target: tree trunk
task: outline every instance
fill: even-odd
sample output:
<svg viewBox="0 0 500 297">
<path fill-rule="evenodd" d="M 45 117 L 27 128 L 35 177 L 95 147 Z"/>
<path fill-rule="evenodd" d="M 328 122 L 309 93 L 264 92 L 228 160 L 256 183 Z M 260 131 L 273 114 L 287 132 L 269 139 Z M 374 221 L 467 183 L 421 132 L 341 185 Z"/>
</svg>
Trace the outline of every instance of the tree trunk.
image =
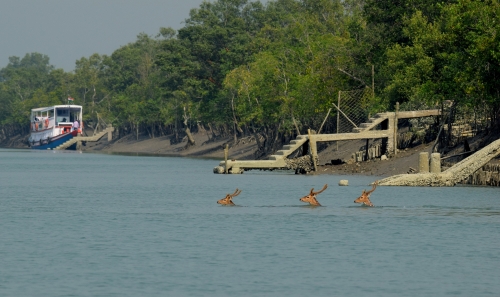
<svg viewBox="0 0 500 297">
<path fill-rule="evenodd" d="M 236 144 L 238 139 L 237 140 L 237 136 L 236 123 L 233 123 L 234 137 L 234 144 Z"/>
<path fill-rule="evenodd" d="M 195 145 L 195 141 L 188 126 L 186 124 L 185 131 L 185 132 L 188 138 L 188 144 L 189 146 L 194 145 Z"/>
<path fill-rule="evenodd" d="M 195 145 L 195 141 L 193 136 L 192 135 L 188 125 L 188 121 L 189 117 L 187 116 L 185 106 L 184 108 L 184 114 L 183 116 L 184 120 L 185 132 L 188 138 L 188 146 Z"/>
<path fill-rule="evenodd" d="M 210 133 L 212 137 L 212 139 L 215 139 L 217 137 L 214 130 L 211 125 L 212 124 L 208 123 L 208 128 L 209 126 Z M 208 137 L 209 139 L 210 141 L 210 137 Z"/>
</svg>

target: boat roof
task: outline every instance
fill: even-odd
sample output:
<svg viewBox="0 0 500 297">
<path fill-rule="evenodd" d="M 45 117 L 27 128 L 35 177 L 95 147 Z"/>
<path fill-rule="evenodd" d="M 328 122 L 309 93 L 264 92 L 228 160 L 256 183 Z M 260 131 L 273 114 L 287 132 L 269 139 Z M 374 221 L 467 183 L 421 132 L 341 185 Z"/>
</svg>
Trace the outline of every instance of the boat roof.
<svg viewBox="0 0 500 297">
<path fill-rule="evenodd" d="M 42 111 L 51 110 L 57 108 L 71 108 L 82 109 L 82 106 L 78 105 L 54 105 L 54 106 L 31 109 L 32 112 Z"/>
</svg>

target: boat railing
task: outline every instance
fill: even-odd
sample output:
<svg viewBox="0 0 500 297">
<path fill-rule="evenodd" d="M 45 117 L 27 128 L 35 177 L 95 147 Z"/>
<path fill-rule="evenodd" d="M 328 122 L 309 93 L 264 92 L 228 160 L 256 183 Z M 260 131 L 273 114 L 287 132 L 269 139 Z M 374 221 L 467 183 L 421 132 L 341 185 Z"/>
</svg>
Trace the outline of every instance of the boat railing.
<svg viewBox="0 0 500 297">
<path fill-rule="evenodd" d="M 48 117 L 39 117 L 38 120 L 32 121 L 31 124 L 31 130 L 37 132 L 35 131 L 40 131 L 50 129 L 54 127 L 55 127 L 55 120 L 52 116 L 52 118 Z M 69 123 L 62 123 L 65 125 L 70 126 L 73 124 Z"/>
</svg>

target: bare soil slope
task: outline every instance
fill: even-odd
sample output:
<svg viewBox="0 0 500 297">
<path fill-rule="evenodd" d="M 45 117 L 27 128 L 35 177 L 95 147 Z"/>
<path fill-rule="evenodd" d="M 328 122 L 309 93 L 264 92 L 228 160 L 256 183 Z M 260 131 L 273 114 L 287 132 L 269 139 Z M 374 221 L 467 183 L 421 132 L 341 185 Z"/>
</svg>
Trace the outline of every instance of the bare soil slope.
<svg viewBox="0 0 500 297">
<path fill-rule="evenodd" d="M 177 144 L 171 144 L 168 136 L 151 139 L 147 137 L 136 139 L 133 134 L 108 143 L 105 138 L 96 143 L 87 143 L 82 150 L 101 151 L 115 153 L 153 154 L 164 155 L 194 157 L 215 158 L 214 167 L 218 165 L 218 161 L 224 160 L 224 148 L 226 144 L 232 142 L 233 138 L 226 138 L 208 142 L 207 134 L 201 133 L 194 134 L 196 145 L 187 147 L 187 140 Z M 346 163 L 354 152 L 359 150 L 366 142 L 362 140 L 339 142 L 338 151 L 336 143 L 328 144 L 319 154 L 319 161 L 320 165 L 317 172 L 310 174 L 360 174 L 365 175 L 388 176 L 396 174 L 407 173 L 411 168 L 417 168 L 418 162 L 418 154 L 422 151 L 430 151 L 430 145 L 421 145 L 414 148 L 402 151 L 395 157 L 384 161 L 376 160 L 351 164 L 331 165 L 331 161 L 339 159 Z M 257 145 L 252 136 L 239 140 L 238 144 L 229 148 L 229 159 L 254 159 Z"/>
<path fill-rule="evenodd" d="M 200 157 L 222 159 L 224 158 L 224 148 L 226 144 L 232 142 L 233 138 L 225 138 L 210 141 L 205 133 L 195 133 L 193 136 L 197 145 L 191 146 L 187 146 L 187 139 L 173 145 L 170 140 L 170 136 L 159 137 L 155 138 L 143 137 L 136 139 L 135 135 L 129 135 L 113 141 L 109 142 L 104 138 L 94 144 L 90 142 L 83 146 L 84 151 L 94 150 L 95 151 L 102 151 L 114 153 L 127 153 L 150 154 L 193 157 Z M 253 138 L 248 137 L 243 139 L 238 140 L 238 144 L 229 148 L 229 157 L 233 159 L 254 159 L 254 153 L 257 149 L 257 145 Z"/>
<path fill-rule="evenodd" d="M 336 152 L 336 145 L 330 149 L 326 149 L 318 154 L 320 166 L 318 168 L 318 172 L 312 174 L 350 174 L 363 175 L 386 176 L 408 173 L 418 169 L 418 160 L 420 152 L 430 152 L 433 146 L 429 144 L 419 145 L 410 149 L 400 150 L 397 155 L 385 160 L 375 159 L 363 162 L 352 163 L 348 162 L 352 153 L 359 150 L 365 141 L 347 141 L 343 144 L 339 145 L 339 153 Z M 338 165 L 331 165 L 331 160 L 340 159 L 346 163 Z"/>
</svg>

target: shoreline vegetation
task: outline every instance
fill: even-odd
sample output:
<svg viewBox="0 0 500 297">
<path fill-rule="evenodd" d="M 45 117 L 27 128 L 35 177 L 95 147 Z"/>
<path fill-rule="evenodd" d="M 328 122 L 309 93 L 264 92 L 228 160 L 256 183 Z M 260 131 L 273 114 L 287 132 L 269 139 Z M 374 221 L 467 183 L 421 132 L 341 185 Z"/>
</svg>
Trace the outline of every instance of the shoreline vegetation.
<svg viewBox="0 0 500 297">
<path fill-rule="evenodd" d="M 380 152 L 390 157 L 385 161 L 375 159 L 364 162 L 350 162 L 351 154 L 363 151 L 364 141 L 352 141 L 318 144 L 320 167 L 315 173 L 328 172 L 384 176 L 415 171 L 419 151 L 438 151 L 444 156 L 477 150 L 498 137 L 500 129 L 500 57 L 498 46 L 500 3 L 496 0 L 434 1 L 430 0 L 393 2 L 388 0 L 335 0 L 329 1 L 289 0 L 251 1 L 213 0 L 192 9 L 180 30 L 161 28 L 156 36 L 139 34 L 136 40 L 115 50 L 111 55 L 94 54 L 76 61 L 74 71 L 66 72 L 51 65 L 49 57 L 41 53 L 28 53 L 23 57 L 11 56 L 6 67 L 0 69 L 0 143 L 7 147 L 23 146 L 30 129 L 29 116 L 30 109 L 67 103 L 67 98 L 74 98 L 74 103 L 83 106 L 85 127 L 90 135 L 111 125 L 115 128 L 112 142 L 89 143 L 82 149 L 111 152 L 163 154 L 223 159 L 223 145 L 230 144 L 229 157 L 233 159 L 262 159 L 274 153 L 299 135 L 305 135 L 309 129 L 325 134 L 350 132 L 375 119 L 379 113 L 440 109 L 440 116 L 396 121 L 400 153 L 392 157 L 388 151 Z M 452 163 L 464 156 L 446 159 L 444 163 Z M 385 131 L 387 123 L 377 123 Z"/>
<path fill-rule="evenodd" d="M 206 133 L 193 133 L 192 136 L 197 144 L 189 147 L 187 138 L 176 144 L 171 143 L 171 136 L 152 138 L 144 136 L 137 140 L 133 134 L 108 142 L 105 136 L 99 142 L 87 142 L 81 149 L 85 152 L 114 153 L 118 154 L 202 158 L 214 159 L 214 167 L 224 160 L 224 146 L 229 145 L 229 159 L 244 160 L 253 160 L 258 150 L 257 142 L 251 137 L 243 138 L 235 144 L 231 137 L 226 137 L 215 140 L 208 140 Z M 337 143 L 330 143 L 326 145 L 318 152 L 319 162 L 318 171 L 309 172 L 310 175 L 326 174 L 341 175 L 358 175 L 373 176 L 374 180 L 394 175 L 418 173 L 418 159 L 421 152 L 432 152 L 433 143 L 421 143 L 411 147 L 399 150 L 397 155 L 384 160 L 377 158 L 366 161 L 356 162 L 351 159 L 353 153 L 365 144 L 364 140 L 340 141 L 337 149 Z M 448 162 L 443 161 L 443 170 L 466 157 L 463 153 L 464 145 L 459 145 L 441 157 L 447 157 Z M 478 136 L 470 140 L 469 146 L 475 151 L 495 140 L 500 138 L 498 134 L 492 137 Z M 18 138 L 17 141 L 13 140 L 9 143 L 5 142 L 0 143 L 0 147 L 21 148 L 25 149 L 29 148 L 23 138 Z M 500 166 L 500 156 L 487 163 Z M 91 129 L 87 129 L 86 133 L 92 133 Z"/>
</svg>

